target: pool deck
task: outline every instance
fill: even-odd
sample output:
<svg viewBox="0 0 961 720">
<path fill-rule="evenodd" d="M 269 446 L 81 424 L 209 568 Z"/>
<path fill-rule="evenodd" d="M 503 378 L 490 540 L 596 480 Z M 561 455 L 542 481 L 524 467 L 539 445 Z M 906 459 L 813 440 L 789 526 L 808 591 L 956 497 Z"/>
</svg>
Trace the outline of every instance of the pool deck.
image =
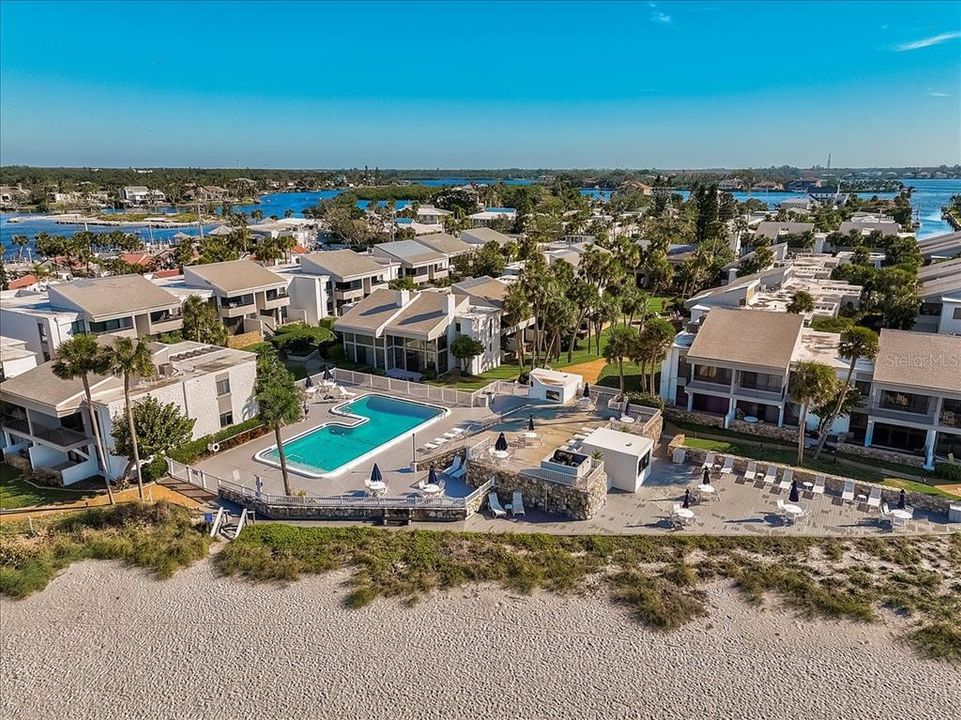
<svg viewBox="0 0 961 720">
<path fill-rule="evenodd" d="M 682 501 L 685 489 L 699 484 L 701 465 L 671 463 L 664 442 L 655 448 L 650 477 L 637 493 L 608 492 L 605 506 L 591 520 L 577 521 L 529 509 L 525 520 L 491 519 L 485 510 L 460 523 L 416 523 L 410 527 L 491 532 L 542 532 L 554 534 L 651 534 L 668 532 L 744 536 L 812 535 L 846 537 L 892 535 L 892 529 L 880 525 L 878 512 L 856 504 L 842 503 L 838 496 L 808 494 L 799 501 L 808 513 L 795 524 L 786 525 L 777 514 L 777 499 L 787 500 L 787 492 L 734 477 L 716 481 L 717 499 L 692 507 L 697 521 L 682 530 L 671 530 L 669 519 L 673 503 Z M 406 441 L 379 452 L 350 471 L 332 479 L 318 479 L 290 473 L 292 487 L 312 495 L 364 495 L 364 481 L 377 461 L 392 496 L 418 495 L 416 484 L 428 474 L 423 463 L 416 473 L 410 469 L 412 458 L 422 462 L 428 456 L 414 449 L 453 428 L 492 417 L 492 409 L 452 407 L 450 414 L 415 435 L 414 442 Z M 570 406 L 531 404 L 524 398 L 498 398 L 493 411 L 513 412 L 483 432 L 461 442 L 465 448 L 505 432 L 509 438 L 526 429 L 529 415 L 533 415 L 541 443 L 533 447 L 511 446 L 510 468 L 537 467 L 541 459 L 583 427 L 607 426 L 607 417 Z M 266 493 L 283 493 L 281 471 L 252 459 L 256 453 L 275 444 L 272 433 L 199 462 L 196 467 L 230 481 L 236 469 L 243 484 L 252 486 L 254 473 L 262 477 Z M 961 531 L 961 526 L 919 513 L 895 534 L 944 534 Z M 313 403 L 307 420 L 284 429 L 284 437 L 291 437 L 338 417 L 329 413 L 330 404 Z M 449 497 L 463 497 L 471 491 L 464 482 L 448 481 L 445 491 Z M 305 521 L 297 524 L 342 525 L 349 523 Z"/>
</svg>

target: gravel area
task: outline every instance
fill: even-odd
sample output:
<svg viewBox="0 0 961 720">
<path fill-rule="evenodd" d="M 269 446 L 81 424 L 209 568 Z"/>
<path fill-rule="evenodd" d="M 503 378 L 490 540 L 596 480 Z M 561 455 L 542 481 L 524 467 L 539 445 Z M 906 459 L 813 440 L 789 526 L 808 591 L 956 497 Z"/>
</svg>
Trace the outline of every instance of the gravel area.
<svg viewBox="0 0 961 720">
<path fill-rule="evenodd" d="M 622 609 L 596 597 L 516 596 L 497 589 L 476 588 L 428 597 L 413 607 L 383 600 L 359 611 L 342 608 L 344 574 L 308 578 L 285 587 L 249 584 L 216 576 L 208 560 L 161 582 L 113 563 L 84 562 L 74 565 L 44 591 L 22 601 L 0 600 L 0 714 L 7 719 L 164 718 L 490 718 L 798 718 L 944 718 L 961 705 L 961 682 L 957 668 L 917 658 L 883 626 L 802 620 L 778 608 L 754 609 L 721 584 L 709 586 L 711 614 L 674 633 L 658 634 L 633 624 Z"/>
</svg>

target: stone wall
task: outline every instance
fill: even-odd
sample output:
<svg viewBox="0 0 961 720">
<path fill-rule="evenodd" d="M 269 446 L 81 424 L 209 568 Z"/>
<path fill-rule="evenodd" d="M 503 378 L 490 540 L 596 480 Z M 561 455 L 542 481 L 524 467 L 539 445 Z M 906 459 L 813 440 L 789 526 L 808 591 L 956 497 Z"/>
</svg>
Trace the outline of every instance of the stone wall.
<svg viewBox="0 0 961 720">
<path fill-rule="evenodd" d="M 731 421 L 728 429 L 737 432 L 765 438 L 794 443 L 797 443 L 797 428 L 787 427 L 778 427 L 775 425 L 767 423 L 749 423 L 736 419 Z"/>
<path fill-rule="evenodd" d="M 773 424 L 760 422 L 756 423 L 748 423 L 734 418 L 729 424 L 727 429 L 745 434 L 782 441 L 797 443 L 797 428 L 791 427 L 778 427 Z M 695 411 L 689 411 L 675 407 L 668 407 L 663 411 L 668 420 L 683 422 L 724 429 L 724 417 L 714 414 Z"/>
<path fill-rule="evenodd" d="M 880 487 L 883 502 L 893 506 L 898 502 L 900 489 L 841 476 L 823 473 L 799 467 L 761 461 L 752 461 L 757 463 L 758 470 L 772 464 L 780 471 L 792 466 L 794 473 L 794 478 L 800 484 L 806 481 L 813 482 L 817 476 L 822 475 L 825 479 L 826 494 L 840 496 L 845 483 L 854 481 L 855 494 L 869 495 L 872 487 Z M 951 499 L 946 497 L 907 491 L 906 496 L 908 504 L 915 508 L 934 514 L 947 516 Z M 704 449 L 682 446 L 686 436 L 679 434 L 672 439 L 668 447 L 669 455 L 673 458 L 673 451 L 677 448 L 683 447 L 687 461 L 699 464 L 703 462 L 708 451 Z M 751 459 L 734 455 L 733 467 L 736 474 L 743 474 Z M 717 456 L 728 456 L 730 453 L 716 453 Z"/>
<path fill-rule="evenodd" d="M 871 447 L 866 447 L 848 443 L 842 443 L 837 446 L 838 453 L 853 455 L 865 458 L 901 464 L 919 468 L 923 466 L 924 462 L 924 458 L 919 456 Z"/>
<path fill-rule="evenodd" d="M 518 490 L 522 493 L 525 509 L 536 508 L 552 514 L 562 515 L 578 520 L 591 519 L 606 503 L 607 487 L 606 475 L 602 473 L 587 487 L 575 487 L 521 474 L 511 469 L 473 460 L 469 462 L 466 478 L 469 486 L 475 489 L 493 478 L 495 485 L 494 489 L 501 503 L 512 503 L 513 492 Z"/>
<path fill-rule="evenodd" d="M 724 417 L 713 414 L 694 411 L 690 411 L 676 407 L 666 407 L 663 414 L 669 420 L 692 423 L 706 426 L 724 428 Z"/>
<path fill-rule="evenodd" d="M 261 500 L 257 500 L 222 486 L 219 491 L 220 496 L 255 512 L 258 517 L 276 520 L 343 520 L 430 521 L 452 522 L 465 520 L 469 512 L 464 506 L 456 507 L 436 507 L 418 504 L 416 497 L 407 506 L 386 508 L 364 505 L 332 507 L 284 505 L 269 504 Z M 479 507 L 479 499 L 475 499 L 471 502 L 476 507 L 472 512 L 476 512 Z"/>
</svg>

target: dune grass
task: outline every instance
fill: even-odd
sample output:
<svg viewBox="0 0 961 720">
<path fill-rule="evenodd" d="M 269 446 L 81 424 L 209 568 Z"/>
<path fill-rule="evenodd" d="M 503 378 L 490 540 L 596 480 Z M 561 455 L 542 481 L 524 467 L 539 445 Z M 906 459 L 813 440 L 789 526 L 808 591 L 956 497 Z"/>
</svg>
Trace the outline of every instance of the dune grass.
<svg viewBox="0 0 961 720">
<path fill-rule="evenodd" d="M 809 538 L 744 538 L 697 536 L 560 536 L 537 534 L 478 534 L 417 530 L 408 533 L 388 532 L 373 528 L 326 528 L 263 524 L 252 527 L 218 554 L 215 560 L 221 572 L 255 581 L 290 582 L 303 575 L 346 569 L 351 571 L 344 605 L 358 608 L 385 597 L 413 603 L 428 592 L 457 588 L 472 583 L 489 583 L 514 592 L 581 593 L 598 584 L 614 602 L 626 607 L 633 620 L 655 629 L 672 630 L 707 612 L 703 582 L 728 579 L 749 602 L 760 602 L 769 595 L 778 599 L 787 610 L 808 617 L 825 617 L 872 623 L 885 611 L 895 611 L 914 620 L 917 633 L 907 638 L 922 653 L 949 661 L 961 648 L 958 638 L 938 626 L 961 611 L 961 538 L 908 538 L 853 540 Z"/>
<path fill-rule="evenodd" d="M 207 556 L 210 539 L 193 524 L 186 508 L 162 502 L 152 505 L 126 503 L 107 508 L 96 508 L 54 519 L 33 522 L 33 533 L 29 533 L 27 522 L 4 523 L 0 539 L 0 594 L 21 598 L 43 589 L 61 571 L 74 562 L 87 559 L 120 560 L 130 565 L 146 568 L 160 578 L 168 577 L 181 568 Z"/>
</svg>

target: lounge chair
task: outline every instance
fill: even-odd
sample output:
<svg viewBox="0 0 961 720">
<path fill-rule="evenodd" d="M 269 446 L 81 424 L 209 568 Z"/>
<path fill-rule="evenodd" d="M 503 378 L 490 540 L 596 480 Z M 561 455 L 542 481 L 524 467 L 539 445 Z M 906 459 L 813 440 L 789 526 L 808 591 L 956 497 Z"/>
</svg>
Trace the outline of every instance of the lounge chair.
<svg viewBox="0 0 961 720">
<path fill-rule="evenodd" d="M 424 452 L 431 450 L 437 449 L 438 446 L 439 445 L 433 442 L 430 442 L 425 444 L 419 449 Z"/>
<path fill-rule="evenodd" d="M 495 518 L 501 518 L 506 517 L 506 512 L 500 503 L 496 493 L 490 492 L 488 496 L 488 504 L 491 512 Z"/>
<path fill-rule="evenodd" d="M 445 437 L 441 436 L 439 436 L 430 442 L 434 443 L 439 446 L 445 444 L 449 439 Z"/>
<path fill-rule="evenodd" d="M 867 500 L 867 506 L 870 508 L 880 508 L 882 498 L 881 493 L 881 489 L 878 487 L 872 487 L 869 496 Z"/>
<path fill-rule="evenodd" d="M 756 479 L 757 473 L 757 463 L 754 461 L 750 461 L 748 464 L 744 474 L 745 479 L 748 479 L 752 481 Z"/>
<path fill-rule="evenodd" d="M 722 475 L 727 474 L 734 474 L 733 466 L 734 460 L 733 456 L 726 456 L 724 460 L 723 466 L 721 467 L 720 472 Z"/>
<path fill-rule="evenodd" d="M 782 489 L 789 490 L 791 486 L 793 478 L 793 468 L 786 468 L 783 472 L 778 487 Z"/>
<path fill-rule="evenodd" d="M 854 502 L 855 491 L 854 482 L 849 480 L 845 482 L 843 488 L 841 497 L 842 501 L 847 502 Z"/>
<path fill-rule="evenodd" d="M 716 452 L 712 451 L 709 451 L 706 456 L 705 460 L 702 464 L 702 468 L 709 468 L 713 467 Z"/>
<path fill-rule="evenodd" d="M 513 491 L 511 510 L 514 517 L 523 516 L 526 520 L 526 515 L 521 491 Z"/>
<path fill-rule="evenodd" d="M 451 465 L 444 469 L 441 474 L 448 476 L 455 472 L 460 468 L 462 464 L 462 460 L 460 455 L 455 455 L 451 464 Z"/>
<path fill-rule="evenodd" d="M 776 466 L 772 465 L 768 465 L 766 472 L 764 476 L 763 481 L 765 485 L 769 484 L 774 485 L 776 478 Z"/>
<path fill-rule="evenodd" d="M 356 394 L 349 391 L 344 387 L 338 384 L 333 386 L 332 390 L 336 394 L 343 398 L 352 398 L 356 396 Z"/>
<path fill-rule="evenodd" d="M 812 489 L 812 493 L 817 494 L 825 494 L 825 475 L 817 475 L 814 481 L 814 485 Z"/>
<path fill-rule="evenodd" d="M 466 429 L 459 427 L 455 427 L 455 428 L 450 429 L 449 434 L 453 434 L 454 436 L 458 436 L 464 434 L 466 431 Z"/>
</svg>

